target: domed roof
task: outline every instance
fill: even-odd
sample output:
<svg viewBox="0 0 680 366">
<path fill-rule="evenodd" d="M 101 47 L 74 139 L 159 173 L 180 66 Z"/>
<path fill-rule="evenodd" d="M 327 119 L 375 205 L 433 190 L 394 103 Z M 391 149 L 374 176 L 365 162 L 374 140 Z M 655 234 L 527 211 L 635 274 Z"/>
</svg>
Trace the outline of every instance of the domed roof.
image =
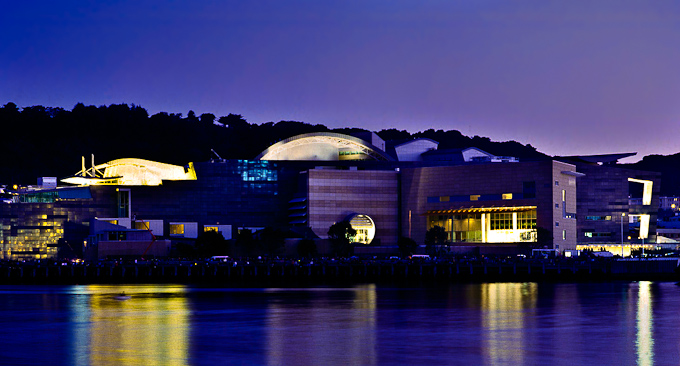
<svg viewBox="0 0 680 366">
<path fill-rule="evenodd" d="M 351 136 L 337 133 L 323 132 L 297 135 L 274 144 L 257 156 L 255 160 L 300 160 L 323 161 L 354 160 L 364 160 L 393 161 L 394 159 L 383 151 L 371 144 L 361 139 Z"/>
</svg>

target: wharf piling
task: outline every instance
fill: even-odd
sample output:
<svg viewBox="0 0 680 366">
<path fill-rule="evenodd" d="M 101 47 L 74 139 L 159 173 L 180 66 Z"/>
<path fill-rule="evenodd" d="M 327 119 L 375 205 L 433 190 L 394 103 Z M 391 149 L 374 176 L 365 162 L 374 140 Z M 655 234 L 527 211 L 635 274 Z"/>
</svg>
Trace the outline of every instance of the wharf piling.
<svg viewBox="0 0 680 366">
<path fill-rule="evenodd" d="M 291 261 L 225 262 L 201 261 L 153 261 L 137 263 L 115 262 L 77 263 L 60 263 L 0 262 L 0 283 L 160 283 L 207 282 L 233 284 L 245 281 L 314 281 L 321 282 L 349 280 L 362 282 L 371 281 L 482 281 L 486 282 L 501 281 L 584 280 L 638 280 L 647 279 L 676 280 L 677 258 L 668 260 L 592 261 L 559 263 L 530 261 L 524 262 L 498 262 L 494 263 L 450 261 L 321 261 L 314 263 L 303 263 Z"/>
</svg>

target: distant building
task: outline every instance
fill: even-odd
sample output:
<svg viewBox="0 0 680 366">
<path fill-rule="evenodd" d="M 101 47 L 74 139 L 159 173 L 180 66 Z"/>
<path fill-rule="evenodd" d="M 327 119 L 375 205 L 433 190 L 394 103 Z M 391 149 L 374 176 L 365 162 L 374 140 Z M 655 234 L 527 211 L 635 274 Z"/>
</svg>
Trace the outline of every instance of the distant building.
<svg viewBox="0 0 680 366">
<path fill-rule="evenodd" d="M 484 253 L 506 253 L 533 247 L 564 250 L 622 241 L 654 240 L 659 187 L 659 174 L 622 169 L 613 164 L 622 154 L 564 158 L 521 162 L 513 157 L 496 156 L 475 148 L 438 150 L 436 141 L 420 138 L 393 146 L 372 133 L 365 133 L 359 137 L 333 133 L 311 133 L 292 137 L 272 145 L 253 160 L 219 159 L 179 166 L 138 159 L 118 159 L 86 169 L 83 161 L 81 171 L 61 181 L 78 186 L 62 187 L 43 186 L 3 193 L 11 199 L 0 205 L 0 255 L 4 259 L 51 258 L 60 250 L 81 255 L 85 252 L 97 257 L 127 255 L 167 255 L 175 244 L 192 243 L 205 231 L 218 231 L 227 239 L 233 239 L 243 230 L 256 231 L 265 227 L 278 227 L 324 240 L 332 223 L 347 220 L 357 229 L 356 252 L 362 254 L 394 253 L 399 236 L 411 237 L 422 245 L 428 230 L 438 225 L 443 228 L 452 247 L 473 247 Z M 628 228 L 629 217 L 636 217 L 641 224 Z M 640 197 L 640 203 L 628 201 L 629 196 Z"/>
</svg>

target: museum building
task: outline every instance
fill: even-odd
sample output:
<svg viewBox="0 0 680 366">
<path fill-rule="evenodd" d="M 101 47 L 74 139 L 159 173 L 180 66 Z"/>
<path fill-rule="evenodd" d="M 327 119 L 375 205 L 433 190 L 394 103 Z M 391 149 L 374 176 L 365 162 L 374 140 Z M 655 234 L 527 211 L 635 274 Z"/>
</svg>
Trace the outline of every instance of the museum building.
<svg viewBox="0 0 680 366">
<path fill-rule="evenodd" d="M 139 159 L 120 159 L 86 168 L 83 160 L 79 173 L 60 181 L 71 186 L 42 185 L 14 190 L 12 202 L 0 205 L 0 231 L 1 257 L 5 259 L 54 258 L 59 250 L 68 250 L 81 254 L 88 251 L 101 258 L 99 243 L 106 243 L 106 253 L 115 253 L 116 240 L 131 254 L 153 253 L 161 257 L 178 243 L 192 243 L 204 231 L 217 231 L 230 240 L 241 230 L 257 231 L 266 227 L 308 229 L 320 240 L 326 239 L 329 226 L 347 219 L 356 230 L 355 253 L 395 253 L 399 236 L 409 237 L 423 245 L 428 229 L 438 226 L 446 231 L 448 245 L 454 248 L 478 248 L 479 252 L 508 253 L 523 246 L 564 250 L 629 236 L 652 242 L 658 201 L 659 174 L 629 170 L 611 166 L 617 157 L 613 155 L 600 156 L 599 161 L 588 161 L 586 157 L 521 162 L 513 157 L 495 156 L 474 147 L 463 149 L 439 149 L 436 140 L 417 139 L 394 145 L 381 139 L 373 132 L 353 136 L 326 132 L 295 136 L 272 145 L 253 160 L 216 159 L 179 166 Z M 641 222 L 639 232 L 613 230 L 622 215 L 633 215 Z M 640 187 L 641 205 L 630 206 L 631 186 Z M 164 249 L 154 249 L 154 243 L 162 241 Z M 93 220 L 113 225 L 96 225 Z"/>
</svg>

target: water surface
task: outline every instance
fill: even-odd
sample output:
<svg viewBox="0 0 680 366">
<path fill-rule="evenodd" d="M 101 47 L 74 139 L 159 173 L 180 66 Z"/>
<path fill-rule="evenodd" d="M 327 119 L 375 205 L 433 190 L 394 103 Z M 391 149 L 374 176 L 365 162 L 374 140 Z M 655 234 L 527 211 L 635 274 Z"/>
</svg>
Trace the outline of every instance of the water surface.
<svg viewBox="0 0 680 366">
<path fill-rule="evenodd" d="M 326 365 L 442 364 L 495 365 L 522 364 L 587 365 L 598 364 L 627 365 L 678 364 L 680 360 L 680 287 L 666 282 L 613 282 L 576 284 L 526 283 L 457 284 L 428 287 L 383 287 L 370 284 L 344 288 L 269 288 L 261 289 L 188 287 L 183 285 L 83 286 L 0 286 L 0 364 L 118 365 L 162 365 L 267 364 Z M 119 301 L 114 297 L 122 291 L 131 296 L 129 300 Z"/>
</svg>

